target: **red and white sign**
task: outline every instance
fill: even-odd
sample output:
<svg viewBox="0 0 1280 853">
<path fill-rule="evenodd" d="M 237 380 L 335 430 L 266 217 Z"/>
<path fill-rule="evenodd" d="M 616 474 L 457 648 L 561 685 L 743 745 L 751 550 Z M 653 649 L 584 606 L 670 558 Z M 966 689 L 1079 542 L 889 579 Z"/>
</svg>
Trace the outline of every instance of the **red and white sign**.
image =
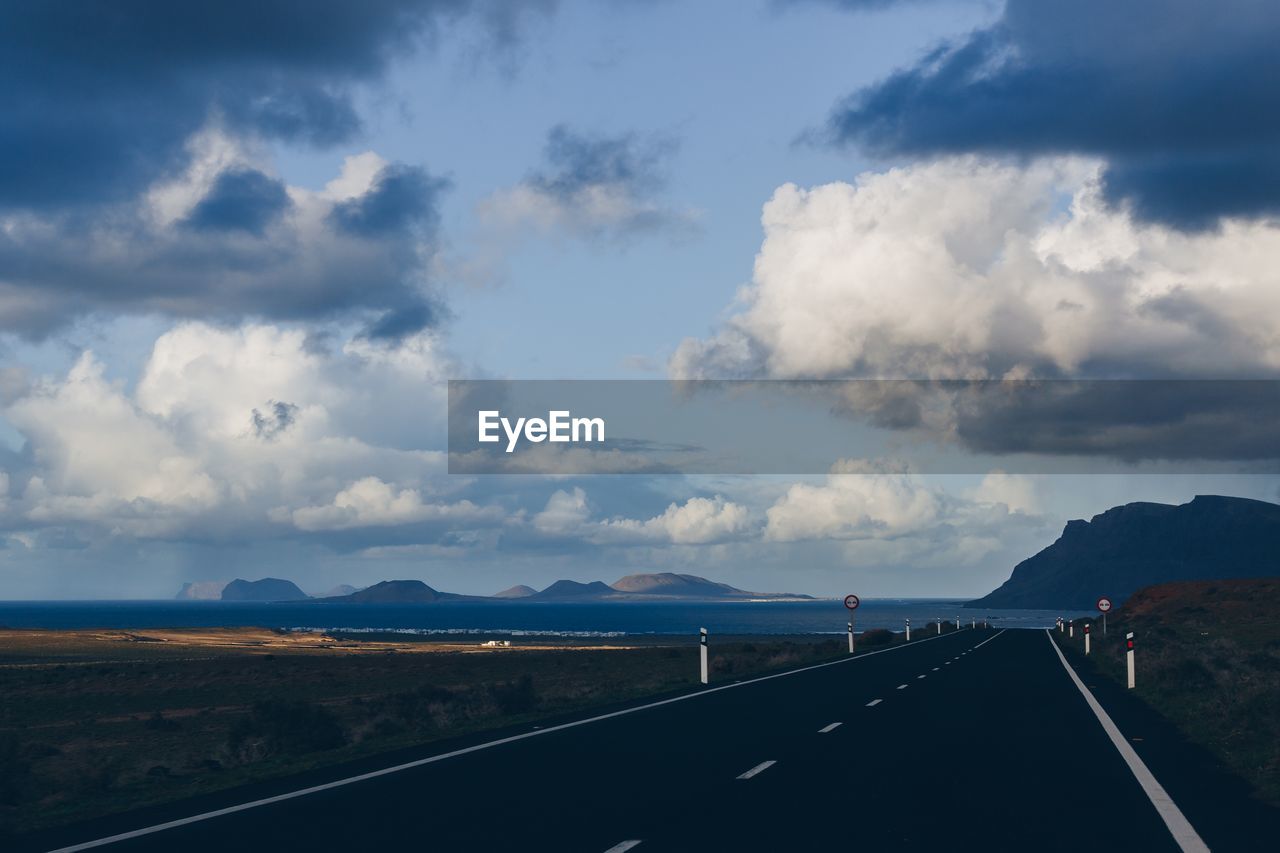
<svg viewBox="0 0 1280 853">
<path fill-rule="evenodd" d="M 856 610 L 860 604 L 859 596 L 852 594 L 845 596 L 844 602 L 844 606 L 850 610 Z"/>
<path fill-rule="evenodd" d="M 1103 613 L 1106 613 L 1112 609 L 1112 603 L 1110 599 L 1105 597 L 1102 597 L 1097 600 L 1096 606 L 1099 611 Z"/>
</svg>

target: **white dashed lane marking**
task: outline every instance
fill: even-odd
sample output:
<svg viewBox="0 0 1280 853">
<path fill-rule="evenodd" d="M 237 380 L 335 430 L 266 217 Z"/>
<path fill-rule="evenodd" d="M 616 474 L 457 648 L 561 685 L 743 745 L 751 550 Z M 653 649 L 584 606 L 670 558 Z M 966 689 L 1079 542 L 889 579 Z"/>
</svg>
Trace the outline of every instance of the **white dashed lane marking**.
<svg viewBox="0 0 1280 853">
<path fill-rule="evenodd" d="M 773 760 L 768 760 L 759 764 L 747 771 L 737 777 L 740 780 L 748 780 L 756 776 L 777 763 Z"/>
</svg>

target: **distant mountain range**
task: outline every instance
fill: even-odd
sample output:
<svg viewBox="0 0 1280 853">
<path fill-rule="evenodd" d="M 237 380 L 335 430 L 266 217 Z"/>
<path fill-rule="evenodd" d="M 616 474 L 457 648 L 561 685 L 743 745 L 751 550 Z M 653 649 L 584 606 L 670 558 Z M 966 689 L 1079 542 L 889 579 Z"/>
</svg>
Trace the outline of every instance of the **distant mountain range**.
<svg viewBox="0 0 1280 853">
<path fill-rule="evenodd" d="M 1199 496 L 1181 506 L 1141 502 L 1114 507 L 1088 521 L 1072 519 L 1056 542 L 1017 565 L 1004 585 L 968 606 L 991 608 L 1093 609 L 1098 598 L 1106 595 L 1117 606 L 1136 590 L 1149 585 L 1174 581 L 1280 577 L 1280 505 L 1244 498 L 1217 496 Z"/>
<path fill-rule="evenodd" d="M 238 579 L 224 586 L 216 582 L 186 583 L 177 595 L 178 599 L 210 599 L 228 601 L 292 601 L 308 599 L 334 603 L 432 603 L 444 601 L 463 601 L 515 600 L 544 602 L 658 600 L 803 600 L 813 597 L 794 593 L 764 593 L 750 592 L 693 575 L 668 573 L 627 575 L 611 585 L 596 581 L 586 583 L 570 580 L 559 580 L 540 591 L 525 585 L 515 586 L 491 596 L 472 596 L 439 591 L 419 580 L 387 580 L 359 590 L 345 585 L 319 596 L 308 596 L 291 581 L 269 578 L 253 581 Z"/>
</svg>

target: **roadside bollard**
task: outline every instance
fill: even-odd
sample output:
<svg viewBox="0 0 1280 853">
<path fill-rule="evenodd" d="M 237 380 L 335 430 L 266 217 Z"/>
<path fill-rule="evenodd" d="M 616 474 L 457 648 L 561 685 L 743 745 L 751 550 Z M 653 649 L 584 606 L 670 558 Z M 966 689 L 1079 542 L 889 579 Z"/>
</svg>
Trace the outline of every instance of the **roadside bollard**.
<svg viewBox="0 0 1280 853">
<path fill-rule="evenodd" d="M 941 633 L 941 619 L 937 619 L 936 624 L 937 630 L 937 634 L 940 635 Z"/>
<path fill-rule="evenodd" d="M 854 654 L 855 649 L 854 630 L 853 621 L 848 621 L 848 648 L 849 654 Z"/>
<path fill-rule="evenodd" d="M 906 625 L 906 641 L 910 643 L 911 635 L 911 626 L 910 619 L 907 617 L 905 621 Z"/>
<path fill-rule="evenodd" d="M 1127 632 L 1126 637 L 1127 679 L 1127 684 L 1129 689 L 1135 689 L 1135 663 L 1134 636 L 1134 632 Z"/>
<path fill-rule="evenodd" d="M 700 628 L 700 677 L 701 683 L 705 685 L 709 683 L 708 650 L 708 633 L 706 628 Z"/>
<path fill-rule="evenodd" d="M 1070 620 L 1068 624 L 1069 631 L 1068 634 L 1069 638 L 1074 639 L 1074 620 Z"/>
<path fill-rule="evenodd" d="M 1086 623 L 1083 627 L 1084 635 L 1084 652 L 1087 657 L 1090 653 L 1091 649 L 1090 632 L 1090 624 Z"/>
</svg>

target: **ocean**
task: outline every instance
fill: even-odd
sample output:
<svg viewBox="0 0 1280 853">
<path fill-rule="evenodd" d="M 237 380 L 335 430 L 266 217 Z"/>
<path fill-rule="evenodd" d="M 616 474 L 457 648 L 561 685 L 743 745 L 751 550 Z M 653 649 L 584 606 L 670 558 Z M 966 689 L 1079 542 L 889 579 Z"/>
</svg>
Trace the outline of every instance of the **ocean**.
<svg viewBox="0 0 1280 853">
<path fill-rule="evenodd" d="M 268 603 L 153 601 L 30 601 L 0 602 L 0 626 L 14 628 L 80 629 L 95 628 L 229 627 L 244 626 L 294 629 L 368 631 L 397 631 L 426 634 L 482 634 L 592 636 L 665 635 L 695 634 L 702 626 L 717 634 L 842 634 L 847 630 L 848 612 L 839 599 L 792 602 L 602 602 L 565 603 L 508 601 L 419 604 L 344 604 L 319 601 Z M 1052 628 L 1056 617 L 1084 615 L 1073 611 L 966 609 L 955 599 L 883 599 L 863 599 L 854 619 L 857 633 L 876 628 L 902 629 L 906 618 L 911 620 L 913 631 L 928 631 L 935 620 L 989 620 L 995 627 Z"/>
</svg>

